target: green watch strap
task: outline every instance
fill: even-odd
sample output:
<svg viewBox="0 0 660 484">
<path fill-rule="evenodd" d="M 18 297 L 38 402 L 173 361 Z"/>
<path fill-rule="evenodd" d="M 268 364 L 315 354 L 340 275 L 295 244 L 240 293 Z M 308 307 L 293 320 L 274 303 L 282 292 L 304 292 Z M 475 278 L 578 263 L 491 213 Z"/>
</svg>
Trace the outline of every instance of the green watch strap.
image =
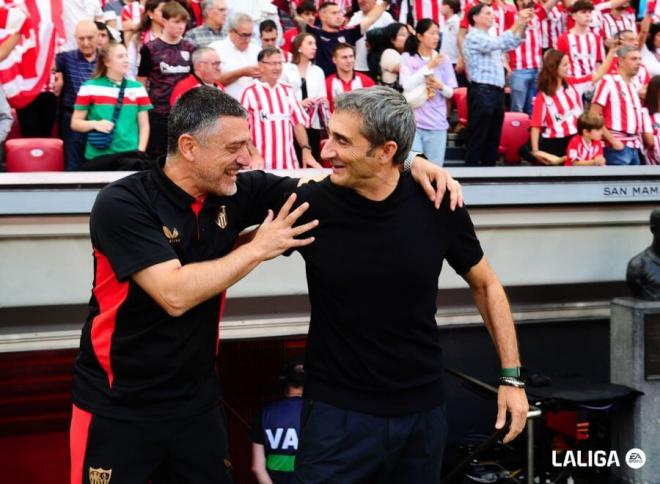
<svg viewBox="0 0 660 484">
<path fill-rule="evenodd" d="M 500 376 L 503 377 L 509 377 L 520 378 L 521 374 L 520 367 L 514 367 L 512 368 L 502 368 L 500 372 Z"/>
</svg>

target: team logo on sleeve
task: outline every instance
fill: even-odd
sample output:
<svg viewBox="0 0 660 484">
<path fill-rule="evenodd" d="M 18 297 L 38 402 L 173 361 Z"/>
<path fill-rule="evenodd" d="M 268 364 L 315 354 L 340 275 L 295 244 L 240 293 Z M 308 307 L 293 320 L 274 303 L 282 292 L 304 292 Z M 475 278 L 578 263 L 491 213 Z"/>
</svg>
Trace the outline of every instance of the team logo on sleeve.
<svg viewBox="0 0 660 484">
<path fill-rule="evenodd" d="M 175 228 L 169 229 L 167 226 L 163 225 L 162 229 L 170 244 L 173 244 L 180 243 L 180 238 L 178 230 L 174 227 Z"/>
<path fill-rule="evenodd" d="M 89 467 L 89 480 L 90 484 L 109 484 L 111 479 L 112 469 L 95 468 Z"/>
<path fill-rule="evenodd" d="M 220 208 L 216 218 L 216 223 L 221 229 L 225 229 L 227 227 L 228 223 L 228 219 L 227 215 L 226 206 L 222 205 Z"/>
<path fill-rule="evenodd" d="M 189 61 L 190 57 L 190 53 L 187 51 L 183 51 L 184 50 L 180 51 L 180 53 L 181 56 L 185 61 Z"/>
</svg>

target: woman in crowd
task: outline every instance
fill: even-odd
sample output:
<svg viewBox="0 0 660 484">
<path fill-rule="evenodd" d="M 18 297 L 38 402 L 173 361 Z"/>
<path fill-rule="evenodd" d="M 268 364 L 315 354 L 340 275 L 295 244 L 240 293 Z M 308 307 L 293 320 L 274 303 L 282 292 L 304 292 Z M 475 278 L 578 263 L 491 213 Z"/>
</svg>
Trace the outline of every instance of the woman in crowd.
<svg viewBox="0 0 660 484">
<path fill-rule="evenodd" d="M 648 165 L 660 165 L 660 75 L 655 75 L 650 81 L 647 87 L 643 110 L 644 128 L 643 138 L 644 144 L 644 152 L 646 159 Z"/>
<path fill-rule="evenodd" d="M 522 148 L 521 154 L 527 161 L 548 165 L 557 165 L 562 164 L 570 138 L 577 133 L 577 121 L 583 110 L 582 96 L 586 92 L 593 91 L 595 83 L 607 73 L 611 65 L 616 49 L 612 48 L 609 52 L 605 60 L 593 74 L 580 78 L 569 77 L 570 63 L 568 55 L 563 52 L 553 49 L 548 50 L 543 57 L 543 63 L 538 79 L 538 91 L 534 104 L 531 123 L 530 146 Z"/>
<path fill-rule="evenodd" d="M 404 51 L 406 40 L 411 35 L 406 24 L 395 22 L 381 29 L 372 29 L 367 32 L 367 42 L 370 47 L 368 57 L 369 71 L 369 75 L 379 84 L 391 87 L 400 91 L 401 89 L 398 81 L 399 75 L 401 55 Z"/>
<path fill-rule="evenodd" d="M 304 108 L 310 114 L 311 126 L 307 130 L 309 143 L 315 159 L 320 159 L 320 143 L 321 133 L 327 121 L 325 113 L 328 113 L 328 106 L 325 77 L 322 69 L 314 64 L 317 48 L 315 37 L 309 33 L 301 33 L 292 41 L 292 62 L 284 64 L 282 81 L 294 87 L 297 98 L 301 100 Z"/>
<path fill-rule="evenodd" d="M 128 77 L 135 80 L 140 61 L 139 54 L 141 47 L 148 42 L 161 37 L 163 28 L 162 7 L 167 2 L 164 0 L 147 0 L 144 6 L 144 12 L 138 29 L 131 35 L 124 31 L 125 42 L 127 47 L 129 63 L 129 68 Z"/>
<path fill-rule="evenodd" d="M 89 134 L 84 157 L 89 160 L 105 155 L 146 149 L 149 136 L 149 124 L 147 112 L 152 106 L 146 91 L 140 83 L 126 78 L 129 66 L 126 48 L 121 44 L 110 42 L 99 51 L 97 58 L 96 69 L 91 79 L 82 84 L 77 96 L 71 123 L 71 128 L 76 131 Z M 111 140 L 101 134 L 101 140 L 94 139 L 99 133 L 111 136 Z M 102 146 L 109 141 L 109 146 Z"/>
<path fill-rule="evenodd" d="M 650 26 L 649 32 L 645 43 L 642 47 L 642 64 L 648 69 L 650 76 L 655 76 L 660 75 L 660 23 L 655 23 Z"/>
<path fill-rule="evenodd" d="M 432 19 L 422 19 L 417 23 L 415 35 L 411 35 L 406 41 L 405 50 L 401 57 L 400 72 L 400 82 L 406 95 L 414 110 L 416 122 L 416 131 L 412 150 L 424 153 L 429 160 L 441 166 L 444 161 L 449 124 L 447 118 L 447 99 L 451 98 L 457 85 L 455 74 L 451 62 L 444 54 L 440 54 L 435 50 L 439 40 L 439 27 Z"/>
</svg>

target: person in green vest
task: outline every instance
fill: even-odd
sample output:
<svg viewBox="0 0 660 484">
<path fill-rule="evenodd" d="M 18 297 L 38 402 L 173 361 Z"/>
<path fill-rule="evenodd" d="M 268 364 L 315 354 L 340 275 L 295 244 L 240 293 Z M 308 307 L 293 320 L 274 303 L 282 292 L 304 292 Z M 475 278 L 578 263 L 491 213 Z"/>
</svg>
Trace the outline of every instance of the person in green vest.
<svg viewBox="0 0 660 484">
<path fill-rule="evenodd" d="M 121 44 L 109 42 L 99 52 L 95 71 L 91 79 L 83 83 L 76 98 L 71 124 L 73 130 L 89 134 L 85 152 L 85 159 L 91 160 L 100 156 L 138 150 L 145 151 L 149 137 L 149 129 L 148 110 L 152 109 L 151 102 L 145 89 L 141 83 L 126 78 L 129 64 L 126 48 Z M 94 138 L 105 138 L 99 133 L 111 135 L 111 141 L 106 136 L 105 145 L 103 139 L 99 142 Z"/>
</svg>

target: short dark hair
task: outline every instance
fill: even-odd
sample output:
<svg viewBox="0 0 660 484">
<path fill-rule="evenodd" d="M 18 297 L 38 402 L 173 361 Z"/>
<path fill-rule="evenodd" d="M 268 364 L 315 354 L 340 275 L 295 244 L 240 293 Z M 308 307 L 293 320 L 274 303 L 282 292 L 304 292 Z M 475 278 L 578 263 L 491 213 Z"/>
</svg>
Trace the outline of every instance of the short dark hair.
<svg viewBox="0 0 660 484">
<path fill-rule="evenodd" d="M 175 1 L 171 1 L 164 4 L 161 10 L 163 19 L 168 20 L 172 19 L 176 19 L 183 20 L 187 22 L 190 20 L 190 15 L 186 9 L 179 3 Z"/>
<path fill-rule="evenodd" d="M 326 2 L 322 2 L 318 7 L 318 12 L 320 12 L 325 9 L 332 6 L 338 6 L 338 4 L 336 2 L 332 1 L 324 1 Z"/>
<path fill-rule="evenodd" d="M 259 24 L 259 33 L 261 34 L 264 32 L 269 32 L 275 30 L 277 30 L 277 27 L 274 21 L 270 19 L 266 19 Z"/>
<path fill-rule="evenodd" d="M 258 62 L 262 62 L 265 58 L 278 54 L 282 54 L 282 52 L 279 48 L 270 46 L 263 48 L 258 54 L 257 58 Z"/>
<path fill-rule="evenodd" d="M 574 13 L 582 11 L 593 11 L 594 7 L 593 3 L 589 0 L 576 0 L 571 7 L 571 12 Z"/>
<path fill-rule="evenodd" d="M 456 14 L 460 12 L 461 8 L 459 0 L 443 0 L 442 4 L 446 5 Z"/>
<path fill-rule="evenodd" d="M 355 53 L 355 47 L 352 45 L 345 42 L 339 42 L 333 46 L 331 53 L 332 57 L 334 57 L 337 51 L 348 48 L 352 50 L 354 55 Z"/>
<path fill-rule="evenodd" d="M 470 26 L 474 26 L 474 18 L 475 16 L 480 14 L 483 9 L 483 8 L 491 6 L 484 3 L 479 2 L 470 9 L 468 13 L 468 21 L 470 25 Z"/>
<path fill-rule="evenodd" d="M 178 141 L 181 136 L 186 133 L 198 136 L 202 136 L 205 130 L 215 125 L 220 117 L 225 116 L 247 118 L 247 113 L 240 103 L 234 98 L 214 87 L 202 86 L 186 91 L 177 101 L 170 112 L 167 127 L 167 154 L 178 154 Z"/>
<path fill-rule="evenodd" d="M 314 3 L 308 1 L 304 1 L 300 3 L 300 4 L 296 9 L 296 13 L 299 15 L 310 12 L 316 14 L 317 10 L 314 4 Z"/>
<path fill-rule="evenodd" d="M 579 135 L 583 134 L 583 130 L 589 130 L 599 129 L 603 128 L 604 124 L 603 117 L 593 114 L 586 110 L 578 119 L 577 126 Z"/>
</svg>

